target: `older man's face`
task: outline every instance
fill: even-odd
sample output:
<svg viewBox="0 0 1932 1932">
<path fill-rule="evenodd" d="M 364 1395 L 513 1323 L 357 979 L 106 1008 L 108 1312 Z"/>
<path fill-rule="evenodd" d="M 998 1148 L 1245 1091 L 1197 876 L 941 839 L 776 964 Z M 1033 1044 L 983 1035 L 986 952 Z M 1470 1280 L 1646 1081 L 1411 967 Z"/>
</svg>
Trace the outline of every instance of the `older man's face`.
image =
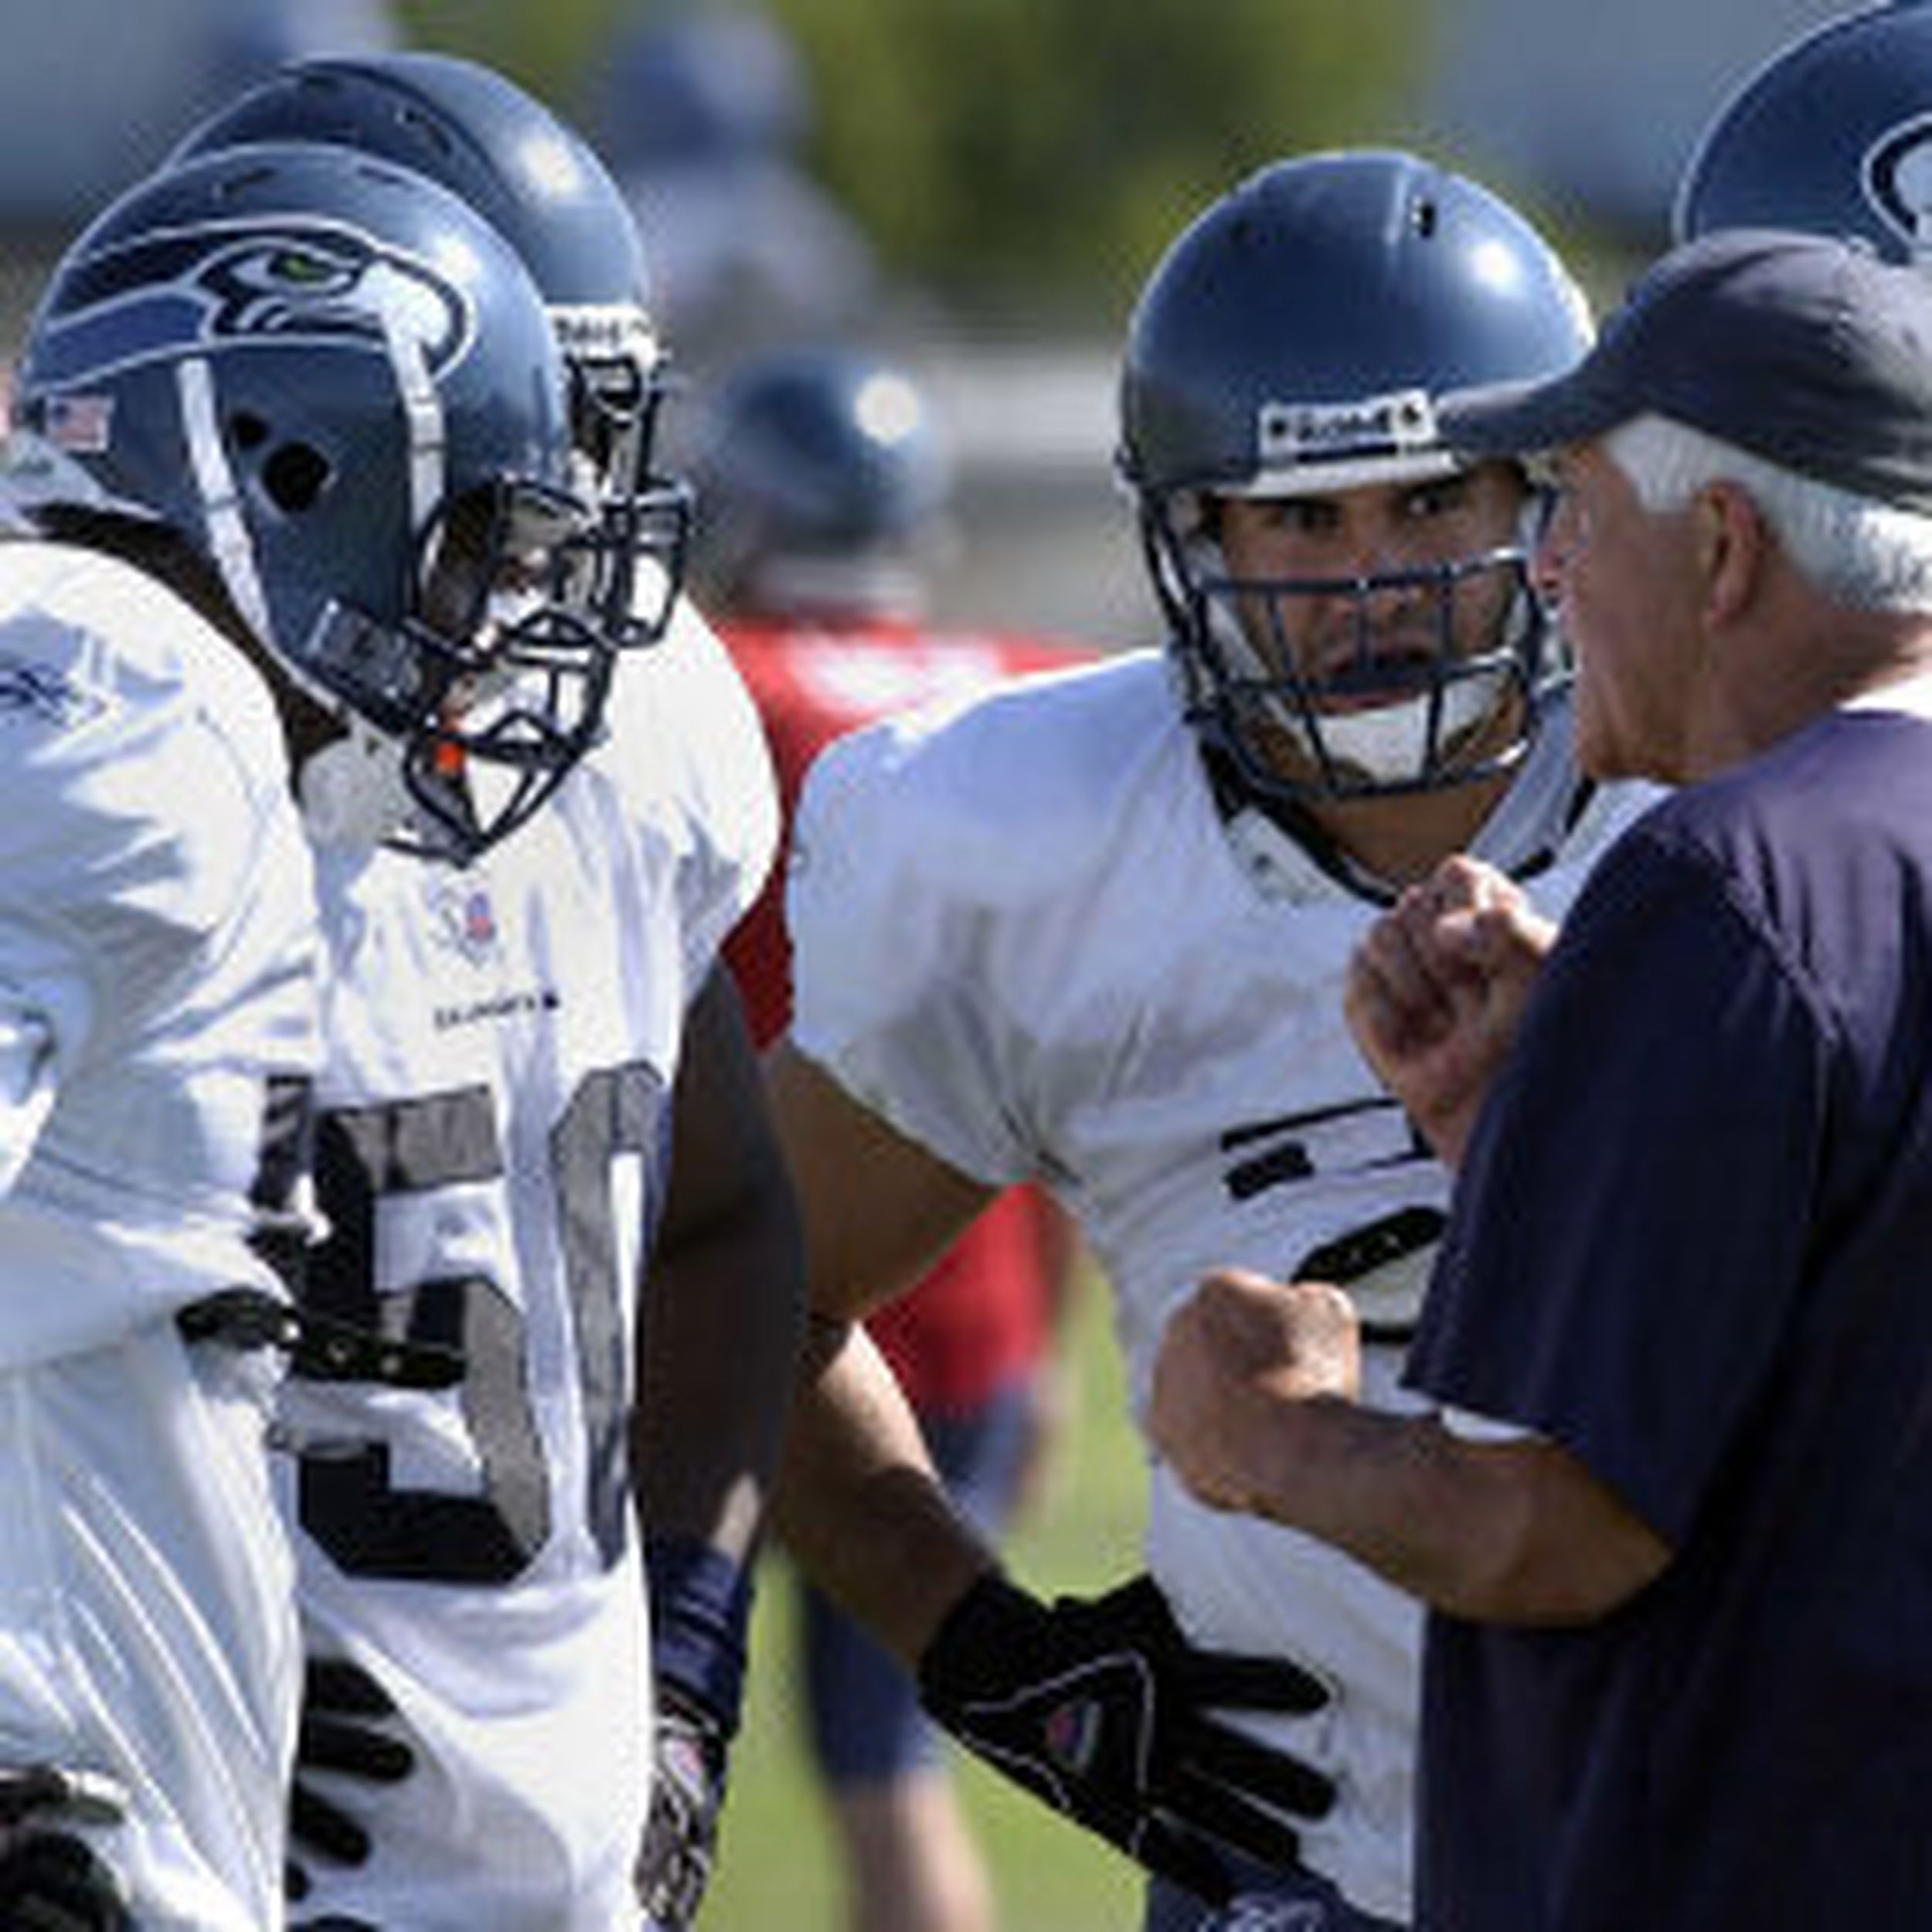
<svg viewBox="0 0 1932 1932">
<path fill-rule="evenodd" d="M 1600 777 L 1646 776 L 1672 781 L 1682 777 L 1687 674 L 1697 634 L 1689 513 L 1653 515 L 1645 509 L 1628 480 L 1597 443 L 1564 451 L 1556 464 L 1559 500 L 1536 558 L 1539 583 L 1558 607 L 1560 621 L 1579 661 L 1576 721 L 1578 755 L 1585 770 Z"/>
</svg>

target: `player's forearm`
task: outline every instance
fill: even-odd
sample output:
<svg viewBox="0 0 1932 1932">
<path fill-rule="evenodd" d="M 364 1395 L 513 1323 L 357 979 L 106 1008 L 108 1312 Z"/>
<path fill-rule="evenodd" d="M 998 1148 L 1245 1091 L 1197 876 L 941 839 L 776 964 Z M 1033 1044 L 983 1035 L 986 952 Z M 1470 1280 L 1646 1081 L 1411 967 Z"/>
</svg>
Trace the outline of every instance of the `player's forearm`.
<svg viewBox="0 0 1932 1932">
<path fill-rule="evenodd" d="M 750 1554 L 777 1454 L 802 1325 L 804 1251 L 797 1203 L 764 1103 L 763 1082 L 733 982 L 716 967 L 691 1009 L 674 1100 L 670 1188 L 644 1290 L 632 1463 L 646 1534 L 703 1540 L 741 1563 Z"/>
<path fill-rule="evenodd" d="M 810 1321 L 773 1505 L 773 1526 L 806 1573 L 904 1663 L 915 1665 L 947 1611 L 995 1559 L 948 1500 L 934 1473 L 915 1417 L 890 1369 L 861 1328 L 818 1317 Z"/>
<path fill-rule="evenodd" d="M 1400 1416 L 1324 1396 L 1274 1404 L 1272 1415 L 1250 1411 L 1251 1436 L 1241 1454 L 1253 1480 L 1249 1509 L 1335 1545 L 1435 1609 L 1471 1620 L 1529 1624 L 1584 1623 L 1607 1614 L 1653 1578 L 1668 1560 L 1668 1548 L 1604 1486 L 1558 1447 L 1539 1441 L 1473 1442 L 1451 1434 L 1432 1417 Z"/>
<path fill-rule="evenodd" d="M 784 1413 L 791 1392 L 798 1333 L 796 1233 L 779 1215 L 768 1222 L 749 1213 L 662 1255 L 647 1284 L 642 1389 L 633 1429 L 633 1463 L 646 1532 L 700 1538 L 742 1563 L 749 1559 L 779 1457 Z"/>
</svg>

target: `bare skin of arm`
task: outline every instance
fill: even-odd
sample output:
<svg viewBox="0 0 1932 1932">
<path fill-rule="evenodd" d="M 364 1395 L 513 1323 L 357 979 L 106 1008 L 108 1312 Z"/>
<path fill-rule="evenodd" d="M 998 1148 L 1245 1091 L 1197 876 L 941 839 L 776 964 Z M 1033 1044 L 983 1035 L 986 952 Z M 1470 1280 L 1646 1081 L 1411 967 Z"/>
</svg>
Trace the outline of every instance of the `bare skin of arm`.
<svg viewBox="0 0 1932 1932">
<path fill-rule="evenodd" d="M 647 1531 L 703 1540 L 741 1563 L 750 1559 L 767 1500 L 794 1376 L 801 1325 L 803 1254 L 798 1211 L 767 1107 L 764 1083 L 733 981 L 718 967 L 692 1007 L 674 1101 L 672 1179 L 644 1295 L 632 1460 Z"/>
<path fill-rule="evenodd" d="M 1544 1440 L 1470 1441 L 1434 1419 L 1374 1410 L 1359 1404 L 1359 1338 L 1346 1297 L 1326 1284 L 1280 1283 L 1233 1270 L 1209 1277 L 1169 1321 L 1156 1366 L 1150 1417 L 1154 1441 L 1183 1479 L 1210 1506 L 1261 1515 L 1334 1543 L 1434 1608 L 1470 1620 L 1548 1626 L 1590 1622 L 1608 1614 L 1654 1579 L 1669 1561 L 1670 1548 L 1610 1489 L 1560 1447 Z"/>
<path fill-rule="evenodd" d="M 909 1666 L 916 1664 L 947 1611 L 996 1559 L 949 1502 L 934 1471 L 917 1423 L 897 1380 L 859 1325 L 864 1314 L 910 1287 L 986 1206 L 996 1191 L 966 1176 L 895 1131 L 787 1043 L 781 1042 L 767 1058 L 773 1115 L 791 1169 L 804 1224 L 809 1312 L 807 1335 L 790 1416 L 773 1516 L 777 1530 L 811 1577 Z"/>
</svg>

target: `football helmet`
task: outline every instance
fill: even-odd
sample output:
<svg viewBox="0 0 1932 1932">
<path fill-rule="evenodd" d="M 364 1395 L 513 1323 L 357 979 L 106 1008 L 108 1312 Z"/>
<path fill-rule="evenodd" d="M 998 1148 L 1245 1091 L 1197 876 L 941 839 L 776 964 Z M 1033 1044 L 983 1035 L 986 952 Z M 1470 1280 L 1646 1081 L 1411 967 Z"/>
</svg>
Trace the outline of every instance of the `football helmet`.
<svg viewBox="0 0 1932 1932">
<path fill-rule="evenodd" d="M 1681 242 L 1721 228 L 1774 226 L 1864 239 L 1889 260 L 1932 267 L 1932 6 L 1896 3 L 1866 9 L 1830 22 L 1792 42 L 1744 79 L 1700 136 L 1678 186 L 1673 210 L 1673 230 Z"/>
<path fill-rule="evenodd" d="M 526 820 L 598 735 L 614 661 L 609 582 L 578 547 L 597 527 L 595 508 L 572 493 L 566 377 L 540 296 L 510 247 L 461 200 L 429 180 L 343 149 L 288 145 L 219 154 L 166 169 L 128 192 L 91 223 L 56 265 L 30 324 L 15 385 L 21 455 L 9 481 L 29 513 L 73 506 L 167 526 L 216 570 L 236 611 L 304 692 L 334 714 L 417 806 L 395 835 L 468 858 Z"/>
<path fill-rule="evenodd" d="M 920 548 L 933 536 L 950 495 L 951 462 L 944 435 L 922 389 L 906 370 L 858 351 L 804 347 L 769 352 L 750 358 L 724 376 L 706 413 L 692 465 L 698 506 L 696 560 L 706 595 L 721 604 L 774 611 L 910 609 L 919 603 Z"/>
<path fill-rule="evenodd" d="M 1533 504 L 1496 546 L 1437 565 L 1342 579 L 1237 579 L 1223 556 L 1218 528 L 1228 498 L 1287 498 L 1451 477 L 1460 466 L 1436 434 L 1436 406 L 1447 393 L 1485 383 L 1544 377 L 1573 365 L 1590 340 L 1584 299 L 1555 254 L 1521 216 L 1481 185 L 1398 151 L 1313 153 L 1258 171 L 1196 217 L 1157 264 L 1131 316 L 1121 381 L 1118 473 L 1138 503 L 1143 550 L 1166 620 L 1187 717 L 1216 754 L 1216 774 L 1247 800 L 1290 811 L 1320 801 L 1442 788 L 1508 769 L 1526 750 L 1546 692 L 1566 674 L 1528 574 Z M 1349 642 L 1346 663 L 1298 669 L 1292 638 L 1316 610 L 1342 611 Z M 1375 631 L 1393 602 L 1412 607 L 1402 649 L 1375 649 Z"/>
<path fill-rule="evenodd" d="M 570 376 L 573 434 L 604 505 L 614 567 L 642 550 L 662 566 L 641 594 L 628 641 L 647 641 L 661 634 L 682 577 L 691 512 L 688 488 L 656 467 L 658 423 L 668 386 L 668 356 L 657 332 L 645 249 L 630 208 L 608 171 L 587 142 L 536 99 L 488 66 L 441 53 L 409 52 L 313 59 L 290 64 L 197 126 L 176 151 L 176 160 L 266 141 L 316 143 L 353 148 L 423 174 L 459 196 L 519 253 L 548 305 Z"/>
</svg>

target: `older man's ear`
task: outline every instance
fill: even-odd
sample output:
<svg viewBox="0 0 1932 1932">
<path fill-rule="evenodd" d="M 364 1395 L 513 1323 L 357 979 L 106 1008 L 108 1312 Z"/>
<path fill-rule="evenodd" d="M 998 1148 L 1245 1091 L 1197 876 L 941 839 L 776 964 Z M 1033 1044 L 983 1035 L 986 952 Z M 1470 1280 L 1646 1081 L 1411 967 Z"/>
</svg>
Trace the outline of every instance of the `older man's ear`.
<svg viewBox="0 0 1932 1932">
<path fill-rule="evenodd" d="M 1699 489 L 1689 509 L 1693 522 L 1694 557 L 1702 587 L 1700 614 L 1707 629 L 1726 627 L 1750 607 L 1758 592 L 1768 549 L 1775 542 L 1758 507 L 1747 491 L 1728 480 L 1718 479 Z"/>
</svg>

